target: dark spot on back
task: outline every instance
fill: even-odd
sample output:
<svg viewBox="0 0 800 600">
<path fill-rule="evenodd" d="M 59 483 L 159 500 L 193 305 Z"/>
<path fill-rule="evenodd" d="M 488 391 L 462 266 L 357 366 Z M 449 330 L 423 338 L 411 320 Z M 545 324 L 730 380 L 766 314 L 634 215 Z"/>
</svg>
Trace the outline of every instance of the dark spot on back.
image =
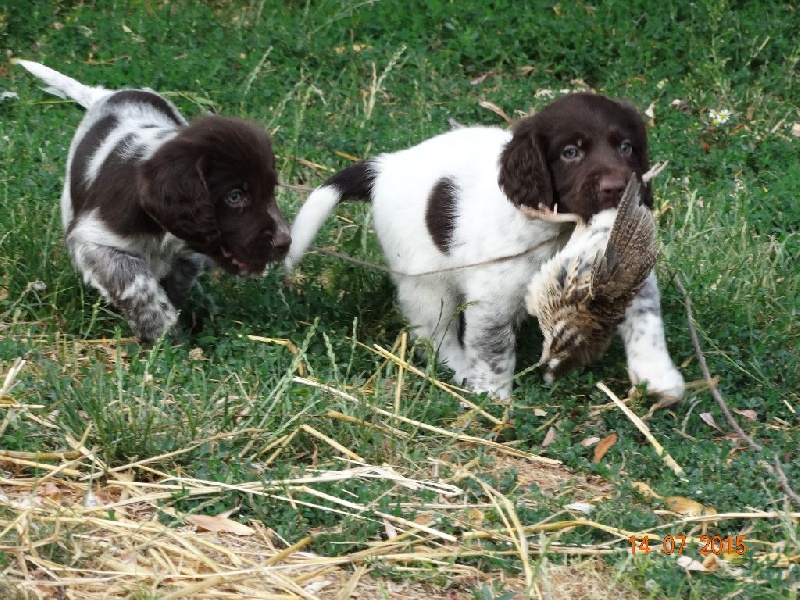
<svg viewBox="0 0 800 600">
<path fill-rule="evenodd" d="M 435 245 L 443 253 L 447 255 L 450 251 L 455 226 L 456 212 L 456 200 L 458 188 L 452 179 L 446 177 L 438 180 L 431 190 L 426 211 L 426 223 L 428 230 Z"/>
<path fill-rule="evenodd" d="M 91 159 L 97 150 L 110 133 L 118 124 L 118 119 L 112 115 L 107 115 L 96 122 L 86 133 L 76 148 L 70 170 L 70 190 L 73 211 L 75 215 L 82 209 L 86 188 L 84 182 Z"/>
<path fill-rule="evenodd" d="M 73 205 L 79 205 L 82 211 L 99 210 L 99 215 L 109 229 L 120 235 L 151 234 L 162 234 L 162 229 L 139 205 L 139 188 L 137 182 L 137 169 L 143 150 L 130 149 L 137 136 L 131 133 L 119 141 L 103 162 L 94 181 L 87 187 L 78 184 L 73 180 L 71 188 Z M 76 170 L 73 162 L 73 176 Z"/>
<path fill-rule="evenodd" d="M 136 103 L 149 105 L 165 115 L 175 122 L 176 125 L 184 125 L 185 123 L 181 116 L 174 107 L 165 99 L 157 93 L 144 90 L 123 90 L 112 94 L 106 102 L 110 106 L 125 104 L 132 104 Z"/>
<path fill-rule="evenodd" d="M 352 165 L 335 174 L 323 183 L 323 187 L 335 187 L 340 192 L 342 199 L 350 199 L 366 201 L 371 201 L 375 175 L 370 161 L 364 161 L 359 163 Z"/>
</svg>

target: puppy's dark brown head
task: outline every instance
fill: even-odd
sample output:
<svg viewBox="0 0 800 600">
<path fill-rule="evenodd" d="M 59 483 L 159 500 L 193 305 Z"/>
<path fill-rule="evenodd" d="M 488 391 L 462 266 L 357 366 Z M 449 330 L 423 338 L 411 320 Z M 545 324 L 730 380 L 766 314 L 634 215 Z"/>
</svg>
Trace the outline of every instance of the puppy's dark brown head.
<svg viewBox="0 0 800 600">
<path fill-rule="evenodd" d="M 288 227 L 276 203 L 274 190 L 277 182 L 275 160 L 269 136 L 262 130 L 249 122 L 233 118 L 213 116 L 199 119 L 181 130 L 177 136 L 164 144 L 140 166 L 138 179 L 140 203 L 145 211 L 165 229 L 188 244 L 190 248 L 208 256 L 224 269 L 238 275 L 261 273 L 268 263 L 284 259 L 291 241 Z"/>
<path fill-rule="evenodd" d="M 501 155 L 498 183 L 513 204 L 536 208 L 541 204 L 549 208 L 558 205 L 558 212 L 577 214 L 585 220 L 605 209 L 617 206 L 631 174 L 635 173 L 639 179 L 649 169 L 648 146 L 645 123 L 634 107 L 599 95 L 580 93 L 566 96 L 552 103 L 535 115 L 521 120 L 513 129 L 513 136 Z M 653 200 L 650 184 L 643 185 L 643 203 L 652 208 Z"/>
</svg>

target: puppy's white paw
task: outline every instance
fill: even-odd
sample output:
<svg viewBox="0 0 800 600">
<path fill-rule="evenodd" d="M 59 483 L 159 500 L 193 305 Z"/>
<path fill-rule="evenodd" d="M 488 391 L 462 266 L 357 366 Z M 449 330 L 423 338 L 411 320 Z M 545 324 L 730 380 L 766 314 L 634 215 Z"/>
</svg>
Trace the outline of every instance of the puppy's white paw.
<svg viewBox="0 0 800 600">
<path fill-rule="evenodd" d="M 477 394 L 484 393 L 488 393 L 488 395 L 504 402 L 511 399 L 512 384 L 509 378 L 491 377 L 482 376 L 473 372 L 463 377 L 457 372 L 454 381 L 464 385 Z"/>
<path fill-rule="evenodd" d="M 629 365 L 629 376 L 634 386 L 646 381 L 648 392 L 656 394 L 663 398 L 677 401 L 681 399 L 685 391 L 685 381 L 681 374 L 671 361 L 659 364 L 655 361 L 634 365 Z"/>
<path fill-rule="evenodd" d="M 476 393 L 481 393 L 486 392 L 490 396 L 503 402 L 508 402 L 511 398 L 511 384 L 498 387 L 482 385 L 470 385 L 471 389 Z"/>
</svg>

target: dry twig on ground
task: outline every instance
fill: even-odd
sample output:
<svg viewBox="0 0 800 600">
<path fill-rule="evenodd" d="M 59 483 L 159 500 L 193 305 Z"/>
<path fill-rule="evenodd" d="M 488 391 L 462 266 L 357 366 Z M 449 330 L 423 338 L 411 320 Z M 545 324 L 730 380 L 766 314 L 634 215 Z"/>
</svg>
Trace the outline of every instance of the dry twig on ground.
<svg viewBox="0 0 800 600">
<path fill-rule="evenodd" d="M 688 326 L 694 349 L 704 377 L 708 384 L 712 395 L 729 425 L 741 439 L 745 441 L 751 449 L 762 452 L 765 450 L 763 446 L 751 438 L 741 427 L 733 416 L 731 411 L 716 385 L 716 380 L 712 377 L 700 345 L 699 338 L 694 320 L 691 298 L 680 277 L 676 274 L 674 281 L 684 298 L 684 304 L 686 309 Z M 800 507 L 800 495 L 790 487 L 788 478 L 782 468 L 778 456 L 774 455 L 774 464 L 764 463 L 765 468 L 777 478 L 782 488 L 791 501 Z"/>
</svg>

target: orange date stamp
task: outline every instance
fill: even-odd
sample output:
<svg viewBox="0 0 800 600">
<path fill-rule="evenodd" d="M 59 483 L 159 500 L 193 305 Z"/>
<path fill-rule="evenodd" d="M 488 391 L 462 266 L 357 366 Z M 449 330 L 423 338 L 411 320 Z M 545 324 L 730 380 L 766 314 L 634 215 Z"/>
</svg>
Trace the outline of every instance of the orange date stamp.
<svg viewBox="0 0 800 600">
<path fill-rule="evenodd" d="M 744 535 L 722 537 L 716 536 L 700 535 L 699 540 L 699 552 L 701 556 L 730 554 L 745 555 L 747 551 L 747 546 Z M 686 535 L 666 535 L 661 540 L 661 549 L 666 555 L 683 554 L 687 539 Z M 651 539 L 647 534 L 642 537 L 631 536 L 627 539 L 631 545 L 631 554 L 639 552 L 649 553 L 651 549 Z M 653 538 L 653 547 L 657 547 L 658 538 Z"/>
</svg>

